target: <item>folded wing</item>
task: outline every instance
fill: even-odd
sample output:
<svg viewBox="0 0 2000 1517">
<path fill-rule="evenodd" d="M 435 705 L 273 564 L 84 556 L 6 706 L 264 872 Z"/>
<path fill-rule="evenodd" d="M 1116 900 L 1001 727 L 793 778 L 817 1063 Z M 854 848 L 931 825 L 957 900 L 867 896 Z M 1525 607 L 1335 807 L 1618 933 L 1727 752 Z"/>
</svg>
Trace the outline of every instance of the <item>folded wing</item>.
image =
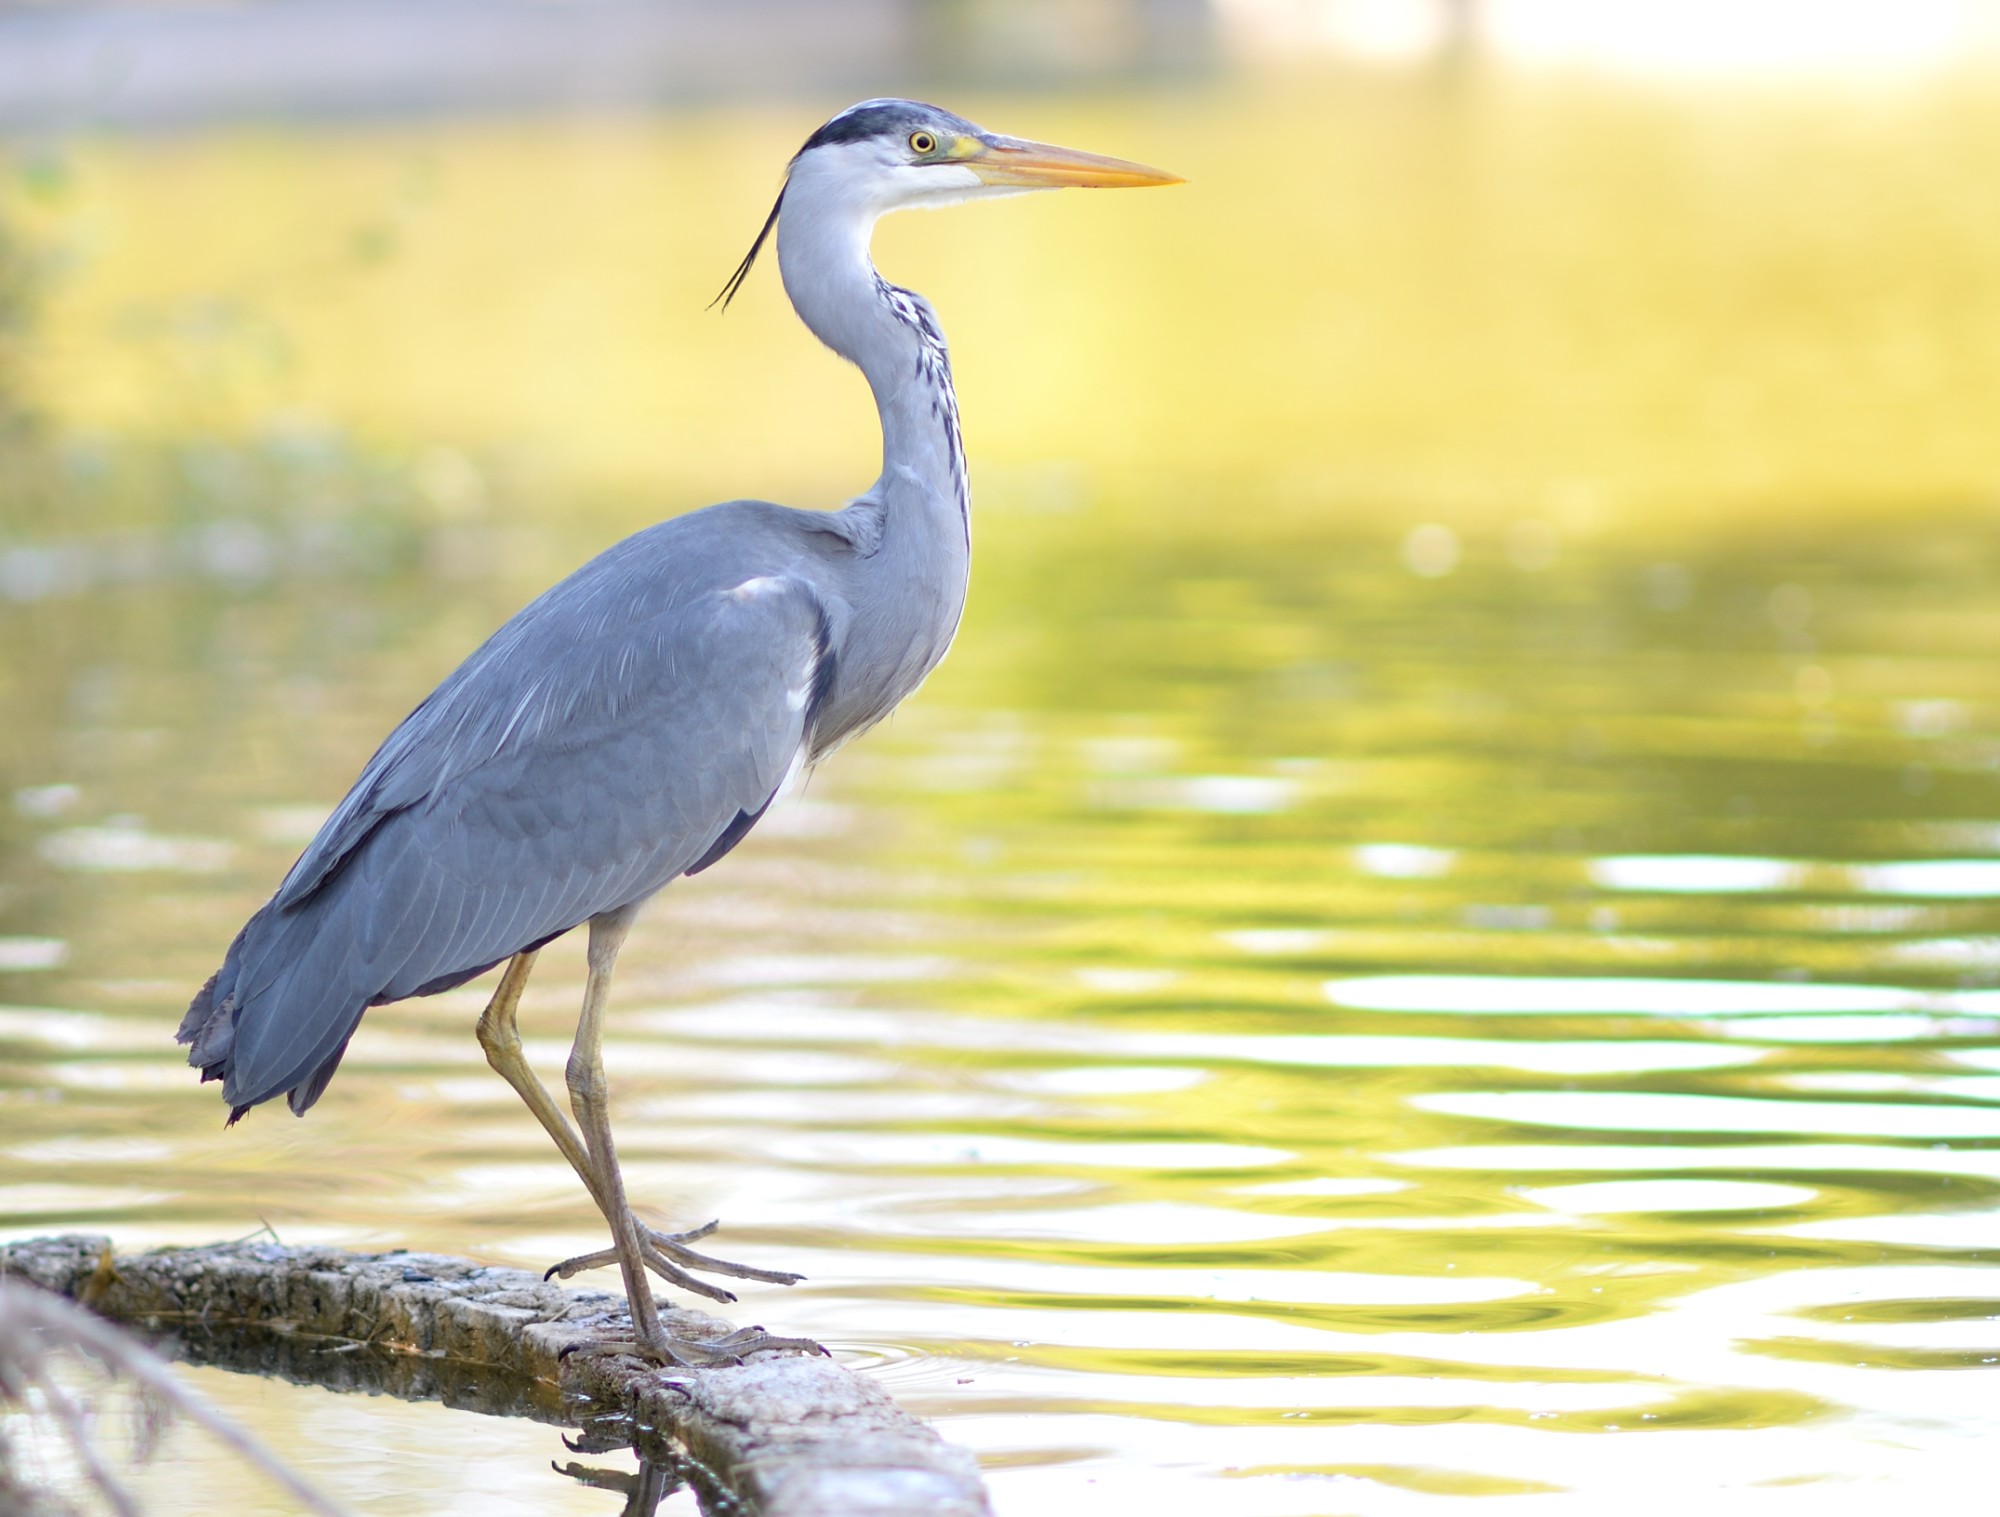
<svg viewBox="0 0 2000 1517">
<path fill-rule="evenodd" d="M 600 914 L 641 900 L 679 875 L 709 865 L 744 836 L 809 749 L 812 722 L 833 673 L 829 611 L 803 580 L 764 574 L 677 599 L 636 618 L 616 576 L 570 581 L 522 612 L 464 664 L 392 734 L 190 1008 L 179 1035 L 206 1078 L 221 1078 L 234 1114 L 285 1092 L 300 1113 L 322 1092 L 367 1006 L 448 988 Z"/>
</svg>

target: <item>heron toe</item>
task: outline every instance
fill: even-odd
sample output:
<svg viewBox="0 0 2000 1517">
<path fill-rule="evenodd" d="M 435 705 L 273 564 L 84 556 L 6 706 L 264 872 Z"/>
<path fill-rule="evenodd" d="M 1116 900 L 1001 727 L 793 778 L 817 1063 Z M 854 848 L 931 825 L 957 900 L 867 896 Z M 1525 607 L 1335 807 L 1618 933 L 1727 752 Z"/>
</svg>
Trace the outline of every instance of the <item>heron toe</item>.
<svg viewBox="0 0 2000 1517">
<path fill-rule="evenodd" d="M 647 1267 L 665 1281 L 719 1302 L 733 1302 L 738 1298 L 731 1291 L 699 1278 L 692 1271 L 782 1285 L 796 1284 L 805 1277 L 797 1273 L 763 1269 L 715 1258 L 688 1247 L 690 1241 L 707 1237 L 719 1228 L 719 1219 L 683 1232 L 663 1233 L 634 1219 L 641 1255 Z M 614 1247 L 565 1259 L 546 1270 L 544 1279 L 566 1279 L 590 1269 L 619 1264 L 619 1251 Z"/>
</svg>

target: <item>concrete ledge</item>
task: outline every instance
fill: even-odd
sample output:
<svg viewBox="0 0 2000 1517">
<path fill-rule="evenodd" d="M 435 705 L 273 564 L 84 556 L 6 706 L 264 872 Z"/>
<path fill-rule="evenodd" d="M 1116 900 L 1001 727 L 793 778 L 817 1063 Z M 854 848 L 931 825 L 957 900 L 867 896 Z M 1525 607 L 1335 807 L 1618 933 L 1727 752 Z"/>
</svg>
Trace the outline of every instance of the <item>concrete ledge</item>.
<svg viewBox="0 0 2000 1517">
<path fill-rule="evenodd" d="M 664 1370 L 610 1350 L 566 1349 L 630 1327 L 622 1299 L 598 1292 L 571 1292 L 529 1273 L 431 1253 L 354 1254 L 334 1249 L 239 1243 L 114 1257 L 107 1237 L 69 1236 L 0 1246 L 0 1271 L 76 1300 L 107 1319 L 149 1331 L 247 1344 L 247 1353 L 192 1355 L 334 1388 L 367 1388 L 573 1425 L 588 1415 L 623 1414 L 636 1430 L 665 1440 L 760 1517 L 990 1517 L 990 1505 L 972 1457 L 899 1408 L 876 1385 L 827 1359 L 779 1351 L 753 1353 L 742 1366 Z M 697 1311 L 662 1310 L 669 1329 L 714 1338 L 734 1327 Z M 364 1346 L 377 1350 L 366 1361 L 345 1350 Z"/>
</svg>

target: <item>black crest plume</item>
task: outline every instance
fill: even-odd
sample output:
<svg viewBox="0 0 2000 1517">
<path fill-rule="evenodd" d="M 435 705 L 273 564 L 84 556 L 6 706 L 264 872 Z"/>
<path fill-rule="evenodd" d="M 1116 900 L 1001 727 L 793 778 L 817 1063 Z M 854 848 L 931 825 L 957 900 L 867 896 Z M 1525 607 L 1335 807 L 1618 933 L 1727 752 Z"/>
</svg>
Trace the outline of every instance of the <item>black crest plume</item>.
<svg viewBox="0 0 2000 1517">
<path fill-rule="evenodd" d="M 710 302 L 708 309 L 712 309 L 719 303 L 725 312 L 746 279 L 778 220 L 783 198 L 782 188 L 771 210 L 750 249 L 736 268 L 718 296 Z"/>
</svg>

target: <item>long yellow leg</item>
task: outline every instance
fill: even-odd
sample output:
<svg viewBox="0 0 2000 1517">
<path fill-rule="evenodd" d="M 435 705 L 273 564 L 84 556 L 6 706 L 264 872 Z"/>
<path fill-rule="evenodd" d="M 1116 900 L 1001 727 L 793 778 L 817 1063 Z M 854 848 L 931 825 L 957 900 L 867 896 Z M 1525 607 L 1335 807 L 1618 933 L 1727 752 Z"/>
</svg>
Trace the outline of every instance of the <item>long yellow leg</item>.
<svg viewBox="0 0 2000 1517">
<path fill-rule="evenodd" d="M 576 1119 L 589 1153 L 588 1161 L 596 1182 L 591 1188 L 610 1229 L 639 1343 L 677 1359 L 666 1343 L 648 1281 L 639 1225 L 627 1202 L 608 1117 L 608 1085 L 601 1054 L 603 1024 L 613 965 L 630 927 L 635 912 L 630 907 L 591 919 L 587 958 L 588 974 L 577 1034 L 566 1069 L 566 1081 Z"/>
<path fill-rule="evenodd" d="M 477 1024 L 477 1036 L 491 1067 L 505 1079 L 530 1109 L 601 1206 L 587 1149 L 558 1105 L 526 1061 L 517 1024 L 518 1003 L 539 953 L 532 950 L 514 956 Z"/>
<path fill-rule="evenodd" d="M 477 1025 L 477 1036 L 489 1062 L 524 1101 L 582 1181 L 611 1229 L 615 1248 L 565 1261 L 548 1272 L 565 1278 L 584 1269 L 615 1262 L 620 1266 L 639 1342 L 666 1359 L 685 1363 L 661 1325 L 644 1270 L 716 1299 L 735 1300 L 732 1294 L 690 1275 L 672 1260 L 713 1272 L 788 1284 L 800 1277 L 715 1260 L 684 1245 L 715 1230 L 715 1222 L 686 1233 L 664 1234 L 641 1225 L 627 1202 L 608 1119 L 608 1085 L 601 1058 L 603 1023 L 612 967 L 635 914 L 630 910 L 592 920 L 588 978 L 576 1042 L 565 1074 L 582 1136 L 526 1061 L 518 1029 L 518 1003 L 538 955 L 532 950 L 513 957 Z M 707 1357 L 730 1358 L 759 1347 L 825 1352 L 807 1340 L 778 1338 L 748 1327 L 713 1343 L 689 1342 L 682 1345 Z"/>
<path fill-rule="evenodd" d="M 510 1084 L 554 1141 L 603 1213 L 609 1216 L 598 1175 L 587 1148 L 556 1101 L 526 1061 L 517 1024 L 518 1003 L 538 956 L 534 950 L 512 958 L 478 1023 L 477 1034 L 490 1066 Z M 734 1300 L 732 1293 L 692 1276 L 687 1269 L 783 1284 L 795 1282 L 799 1277 L 787 1272 L 758 1269 L 714 1258 L 685 1246 L 715 1231 L 717 1223 L 678 1233 L 663 1233 L 642 1227 L 641 1248 L 649 1267 L 664 1279 L 715 1300 Z M 549 1271 L 551 1277 L 568 1278 L 583 1271 L 619 1262 L 616 1248 L 564 1260 Z"/>
</svg>

